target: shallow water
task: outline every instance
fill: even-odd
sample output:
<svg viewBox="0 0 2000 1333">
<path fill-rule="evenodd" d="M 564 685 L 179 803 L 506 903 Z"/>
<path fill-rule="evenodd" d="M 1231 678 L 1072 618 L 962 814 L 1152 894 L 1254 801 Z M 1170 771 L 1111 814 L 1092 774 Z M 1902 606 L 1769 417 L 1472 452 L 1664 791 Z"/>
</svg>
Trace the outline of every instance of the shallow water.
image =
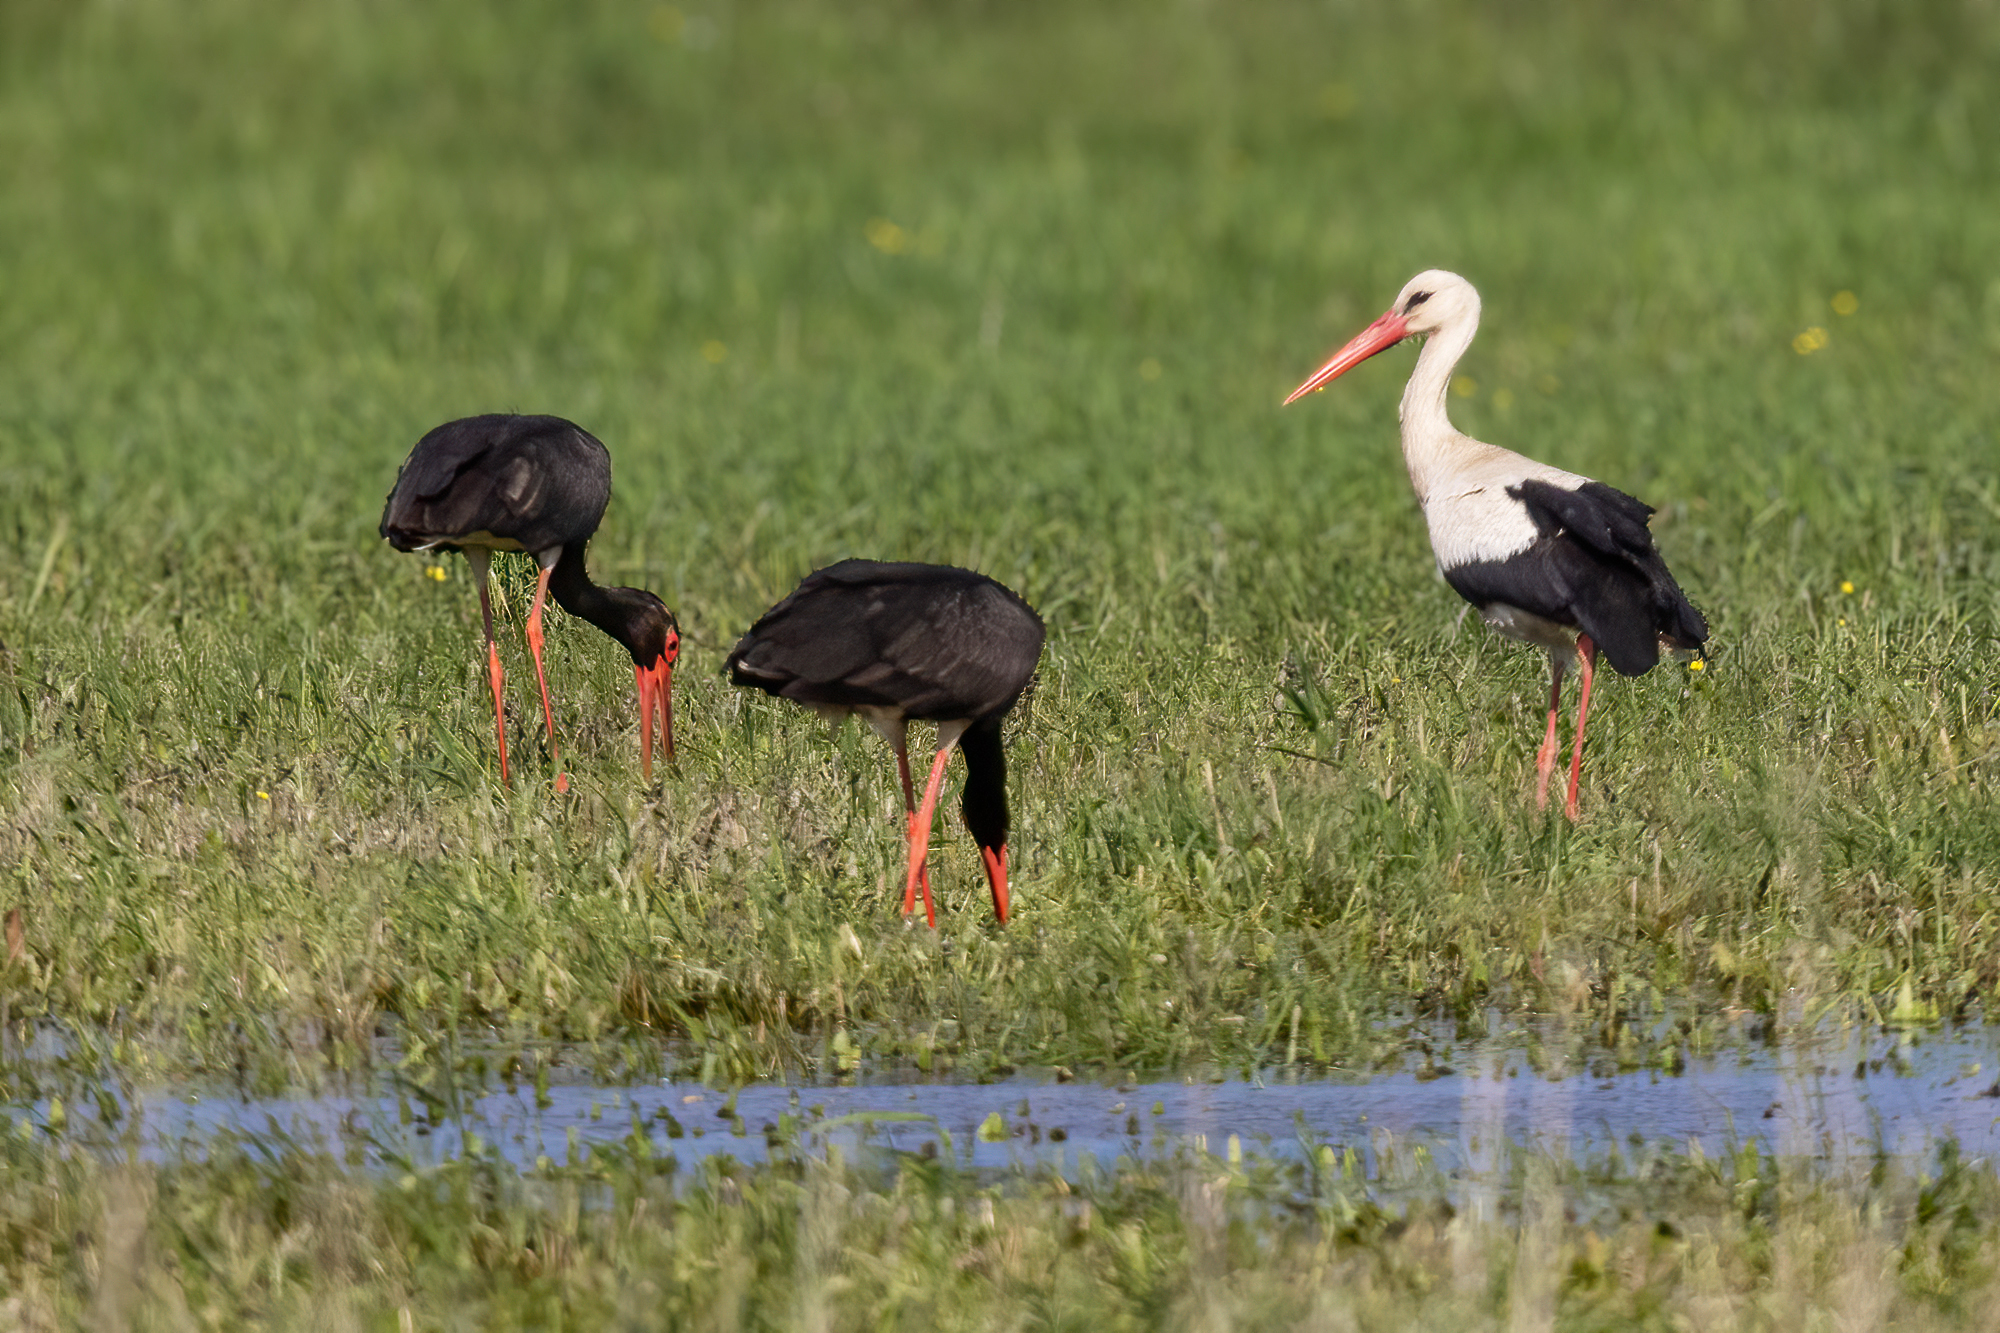
<svg viewBox="0 0 2000 1333">
<path fill-rule="evenodd" d="M 563 1160 L 638 1133 L 685 1166 L 718 1153 L 753 1162 L 769 1156 L 766 1134 L 790 1128 L 797 1144 L 948 1152 L 963 1165 L 982 1169 L 1042 1164 L 1073 1171 L 1081 1157 L 1164 1154 L 1185 1146 L 1224 1152 L 1232 1135 L 1246 1150 L 1296 1155 L 1311 1143 L 1353 1148 L 1374 1176 L 1386 1161 L 1423 1157 L 1447 1173 L 1491 1167 L 1502 1141 L 1576 1162 L 1647 1144 L 1718 1154 L 1751 1141 L 1767 1152 L 1840 1166 L 1885 1155 L 1914 1160 L 1950 1138 L 1970 1157 L 1992 1157 L 2000 1147 L 2000 1038 L 1983 1030 L 1911 1044 L 1894 1036 L 1848 1034 L 1689 1063 L 1682 1071 L 1551 1078 L 1530 1072 L 1517 1051 L 1472 1052 L 1458 1071 L 1428 1076 L 1398 1072 L 1360 1080 L 1099 1083 L 1025 1079 L 983 1084 L 751 1085 L 731 1095 L 689 1083 L 659 1081 L 624 1087 L 553 1085 L 539 1099 L 531 1086 L 464 1097 L 457 1112 L 431 1124 L 395 1094 L 254 1100 L 156 1089 L 137 1098 L 142 1150 L 152 1157 L 192 1148 L 222 1132 L 355 1142 L 378 1160 L 390 1155 L 424 1163 L 456 1156 L 473 1144 L 522 1165 Z"/>
</svg>

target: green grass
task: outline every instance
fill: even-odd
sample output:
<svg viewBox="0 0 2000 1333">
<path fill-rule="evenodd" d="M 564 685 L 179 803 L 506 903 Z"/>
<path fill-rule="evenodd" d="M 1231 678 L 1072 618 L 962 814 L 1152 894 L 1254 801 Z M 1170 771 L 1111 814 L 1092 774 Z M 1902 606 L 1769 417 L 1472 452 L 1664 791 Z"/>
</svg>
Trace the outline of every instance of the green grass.
<svg viewBox="0 0 2000 1333">
<path fill-rule="evenodd" d="M 478 1079 L 522 1050 L 578 1056 L 612 1078 L 672 1065 L 712 1082 L 879 1067 L 976 1078 L 1021 1065 L 1101 1069 L 1372 1068 L 1412 1052 L 1411 1020 L 1529 1021 L 1557 1067 L 1630 1068 L 1814 1023 L 1979 1020 L 2000 973 L 2000 729 L 1992 664 L 2000 600 L 1999 20 L 1988 3 L 1424 4 L 432 4 L 17 0 L 0 8 L 0 900 L 24 913 L 25 954 L 0 964 L 0 1100 L 82 1103 L 133 1083 L 192 1078 L 271 1090 L 394 1059 L 420 1084 Z M 636 1148 L 522 1173 L 481 1157 L 388 1176 L 278 1134 L 152 1165 L 63 1138 L 45 1109 L 0 1148 L 0 1324 L 381 1327 L 637 1322 L 774 1327 L 1984 1327 L 1996 1308 L 1993 1173 L 1950 1157 L 1851 1179 L 1751 1156 L 1511 1164 L 1496 1218 L 1448 1212 L 1453 1182 L 1211 1157 L 991 1181 L 914 1160 L 669 1175 Z M 1608 681 L 1597 697 L 1582 823 L 1537 815 L 1528 794 L 1545 665 L 1485 632 L 1436 578 L 1394 444 L 1405 351 L 1284 412 L 1278 399 L 1424 266 L 1478 283 L 1488 318 L 1452 407 L 1462 428 L 1649 498 L 1662 548 L 1715 629 L 1708 669 Z M 943 933 L 898 919 L 900 797 L 880 743 L 727 687 L 719 662 L 741 628 L 809 569 L 850 554 L 956 561 L 1019 587 L 1051 624 L 1040 682 L 1011 722 L 1017 923 L 999 931 L 955 814 L 933 847 Z M 505 568 L 517 789 L 499 786 L 463 562 L 440 583 L 375 538 L 379 502 L 411 442 L 442 419 L 493 409 L 566 414 L 611 445 L 618 491 L 592 554 L 599 575 L 656 589 L 683 618 L 678 767 L 639 783 L 629 668 L 600 634 L 558 617 L 549 639 L 571 796 L 554 797 L 518 629 L 528 574 Z"/>
<path fill-rule="evenodd" d="M 28 2 L 0 13 L 0 861 L 28 948 L 0 977 L 8 1020 L 54 1019 L 126 1077 L 229 1071 L 265 1087 L 369 1062 L 383 1033 L 420 1066 L 459 1040 L 583 1043 L 612 1066 L 681 1061 L 718 1081 L 832 1065 L 836 1036 L 871 1060 L 974 1075 L 1017 1064 L 1155 1068 L 1366 1065 L 1398 1054 L 1397 1015 L 1572 1014 L 1630 1062 L 1657 1058 L 1650 1020 L 1676 1017 L 1675 1042 L 1732 1040 L 1731 1005 L 1790 1022 L 1977 1016 L 2000 971 L 2000 720 L 1995 711 L 2000 200 L 2000 25 L 1984 5 L 1544 6 L 729 5 L 267 6 L 138 2 L 111 8 Z M 1461 427 L 1648 497 L 1663 550 L 1715 629 L 1709 670 L 1607 681 L 1597 700 L 1581 824 L 1538 816 L 1527 794 L 1545 664 L 1486 633 L 1436 578 L 1395 447 L 1403 352 L 1282 413 L 1277 400 L 1422 266 L 1469 274 L 1489 312 L 1453 407 Z M 1039 684 L 1011 722 L 1018 923 L 992 927 L 973 850 L 950 815 L 936 846 L 942 938 L 899 921 L 898 793 L 881 745 L 726 686 L 720 657 L 753 616 L 811 568 L 852 553 L 969 563 L 1022 590 L 1052 627 Z M 684 620 L 676 769 L 640 787 L 627 663 L 595 630 L 558 620 L 550 654 L 573 795 L 551 795 L 518 625 L 526 573 L 507 571 L 517 789 L 499 787 L 463 563 L 441 584 L 375 539 L 378 505 L 411 441 L 444 418 L 508 408 L 573 416 L 612 447 L 618 490 L 592 555 L 599 575 L 656 589 Z M 58 1075 L 16 1059 L 0 1075 L 21 1096 Z"/>
<path fill-rule="evenodd" d="M 750 1168 L 720 1160 L 680 1171 L 635 1137 L 523 1173 L 481 1152 L 442 1165 L 399 1164 L 370 1177 L 320 1146 L 270 1139 L 215 1142 L 201 1158 L 118 1163 L 7 1137 L 0 1141 L 0 1315 L 24 1327 L 408 1329 L 594 1327 L 877 1329 L 1411 1329 L 1962 1329 L 1990 1327 L 1999 1304 L 1995 1179 L 1946 1151 L 1922 1171 L 1885 1164 L 1851 1177 L 1741 1149 L 1718 1158 L 1650 1150 L 1586 1165 L 1515 1152 L 1494 1176 L 1513 1203 L 1453 1206 L 1435 1172 L 1409 1157 L 1371 1177 L 1330 1144 L 1291 1159 L 1190 1149 L 1166 1161 L 1083 1164 L 1071 1181 L 1037 1169 L 983 1176 L 909 1155 L 781 1152 L 774 1166 Z"/>
</svg>

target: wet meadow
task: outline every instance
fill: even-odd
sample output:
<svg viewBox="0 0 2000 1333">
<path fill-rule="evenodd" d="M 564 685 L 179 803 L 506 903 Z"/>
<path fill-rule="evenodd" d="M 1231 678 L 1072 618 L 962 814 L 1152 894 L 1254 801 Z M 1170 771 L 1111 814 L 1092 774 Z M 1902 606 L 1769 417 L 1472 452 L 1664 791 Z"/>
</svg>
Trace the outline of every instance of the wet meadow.
<svg viewBox="0 0 2000 1333">
<path fill-rule="evenodd" d="M 1841 1034 L 1902 1055 L 1949 1043 L 1965 1097 L 2000 1070 L 1986 1015 L 2000 970 L 2000 439 L 2000 15 L 1981 0 L 1808 4 L 915 3 L 250 4 L 25 0 L 0 12 L 0 910 L 13 911 L 0 964 L 0 1324 L 805 1327 L 1980 1328 L 2000 1302 L 2000 1180 L 1956 1141 L 1848 1160 L 1759 1143 L 1495 1147 L 1478 1172 L 1365 1153 L 1307 1123 L 1291 1145 L 1188 1140 L 1082 1162 L 975 1165 L 960 1130 L 897 1146 L 772 1119 L 757 1159 L 689 1158 L 649 1129 L 529 1154 L 408 1152 L 369 1128 L 232 1130 L 168 1151 L 136 1121 L 159 1088 L 244 1100 L 386 1090 L 439 1124 L 499 1085 L 819 1086 L 885 1081 L 1260 1084 L 1448 1075 L 1504 1053 L 1529 1080 L 1659 1078 Z M 1281 412 L 1278 401 L 1420 270 L 1440 265 L 1478 285 L 1486 317 L 1450 399 L 1462 430 L 1634 492 L 1713 635 L 1706 660 L 1599 682 L 1579 822 L 1533 807 L 1546 660 L 1491 635 L 1436 576 L 1395 437 L 1406 348 Z M 961 563 L 1019 589 L 1050 626 L 1040 677 L 1009 723 L 1015 920 L 994 926 L 976 851 L 951 808 L 932 842 L 940 931 L 901 919 L 900 791 L 880 740 L 728 686 L 719 665 L 738 633 L 809 570 L 851 555 Z M 485 410 L 570 416 L 610 446 L 616 491 L 590 557 L 599 580 L 652 588 L 680 615 L 675 762 L 641 782 L 629 661 L 588 624 L 553 618 L 549 667 L 570 790 L 556 794 L 521 629 L 529 563 L 499 561 L 515 784 L 501 786 L 465 562 L 395 554 L 375 532 L 398 463 L 429 426 Z"/>
</svg>

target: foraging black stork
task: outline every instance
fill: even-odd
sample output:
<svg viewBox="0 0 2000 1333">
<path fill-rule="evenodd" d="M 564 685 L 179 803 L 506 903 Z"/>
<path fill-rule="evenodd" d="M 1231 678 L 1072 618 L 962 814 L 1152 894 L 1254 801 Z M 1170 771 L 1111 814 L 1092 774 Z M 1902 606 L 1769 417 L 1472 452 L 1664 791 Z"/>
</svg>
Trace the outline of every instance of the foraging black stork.
<svg viewBox="0 0 2000 1333">
<path fill-rule="evenodd" d="M 1474 286 L 1456 274 L 1431 269 L 1410 280 L 1388 311 L 1351 340 L 1284 401 L 1288 404 L 1324 386 L 1356 364 L 1410 337 L 1427 337 L 1399 409 L 1404 456 L 1442 576 L 1497 632 L 1546 649 L 1553 665 L 1548 730 L 1538 754 L 1537 807 L 1544 806 L 1557 750 L 1557 719 L 1562 678 L 1571 660 L 1581 661 L 1581 688 L 1565 812 L 1573 820 L 1578 815 L 1578 783 L 1595 656 L 1600 652 L 1621 675 L 1640 676 L 1657 664 L 1662 648 L 1699 654 L 1709 634 L 1706 621 L 1686 599 L 1656 548 L 1647 523 L 1653 508 L 1605 484 L 1463 436 L 1448 421 L 1446 398 L 1452 370 L 1477 332 L 1481 304 Z"/>
<path fill-rule="evenodd" d="M 672 760 L 671 669 L 680 649 L 675 617 L 653 593 L 634 588 L 598 586 L 585 569 L 585 546 L 598 526 L 611 494 L 610 460 L 605 446 L 581 427 L 558 417 L 490 414 L 447 422 L 424 435 L 408 457 L 387 500 L 379 531 L 397 550 L 463 550 L 476 577 L 484 623 L 503 782 L 509 781 L 502 702 L 503 675 L 495 639 L 487 586 L 491 551 L 526 551 L 541 567 L 525 633 L 535 661 L 559 791 L 567 791 L 567 775 L 561 772 L 543 662 L 542 607 L 546 596 L 626 646 L 635 665 L 641 725 L 642 769 L 650 782 L 654 711 L 660 711 L 663 754 Z"/>
<path fill-rule="evenodd" d="M 937 925 L 925 864 L 932 820 L 947 762 L 954 747 L 963 749 L 968 767 L 961 812 L 981 852 L 998 922 L 1008 920 L 1007 843 L 1009 824 L 1001 724 L 1035 673 L 1045 635 L 1043 622 L 1021 597 L 989 577 L 955 567 L 849 559 L 811 574 L 760 618 L 733 649 L 726 662 L 733 683 L 796 701 L 836 719 L 858 712 L 893 747 L 909 819 L 904 914 L 912 912 L 920 888 L 930 926 Z M 907 724 L 912 720 L 936 722 L 939 742 L 920 809 L 915 801 L 906 749 Z"/>
</svg>

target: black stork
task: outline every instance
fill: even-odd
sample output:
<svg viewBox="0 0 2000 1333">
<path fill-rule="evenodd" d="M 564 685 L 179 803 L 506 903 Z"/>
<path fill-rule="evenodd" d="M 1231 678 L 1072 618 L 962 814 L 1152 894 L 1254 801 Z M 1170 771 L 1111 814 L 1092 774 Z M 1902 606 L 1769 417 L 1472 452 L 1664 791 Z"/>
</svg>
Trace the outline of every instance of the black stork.
<svg viewBox="0 0 2000 1333">
<path fill-rule="evenodd" d="M 1537 806 L 1546 806 L 1548 782 L 1557 757 L 1557 722 L 1562 678 L 1570 661 L 1580 661 L 1581 687 L 1565 813 L 1577 818 L 1579 777 L 1595 656 L 1600 652 L 1624 676 L 1642 675 L 1656 664 L 1663 648 L 1699 654 L 1708 636 L 1707 623 L 1678 588 L 1647 527 L 1652 508 L 1609 486 L 1470 438 L 1451 427 L 1445 401 L 1453 369 L 1477 332 L 1482 304 L 1472 284 L 1454 273 L 1431 269 L 1408 281 L 1389 310 L 1351 340 L 1284 401 L 1288 404 L 1320 388 L 1362 361 L 1410 337 L 1426 337 L 1399 409 L 1404 457 L 1442 576 L 1500 634 L 1539 646 L 1550 653 L 1552 672 L 1548 728 L 1538 755 Z"/>
<path fill-rule="evenodd" d="M 733 683 L 793 700 L 835 719 L 857 712 L 890 744 L 896 756 L 908 817 L 908 860 L 903 911 L 910 914 L 920 889 L 931 928 L 937 922 L 925 865 L 933 816 L 948 758 L 955 747 L 963 750 L 968 770 L 960 809 L 981 852 L 998 922 L 1008 920 L 1006 764 L 1000 725 L 1027 687 L 1036 669 L 1045 636 L 1043 622 L 1021 597 L 988 576 L 948 566 L 849 559 L 811 574 L 760 618 L 736 645 L 726 662 Z M 915 799 L 906 749 L 907 725 L 912 720 L 936 722 L 939 742 L 920 809 Z"/>
<path fill-rule="evenodd" d="M 680 650 L 675 617 L 653 593 L 633 588 L 599 586 L 591 581 L 585 567 L 585 546 L 598 526 L 611 494 L 610 460 L 605 445 L 579 426 L 558 417 L 491 414 L 450 421 L 425 434 L 409 455 L 386 502 L 379 532 L 397 550 L 463 550 L 476 578 L 483 617 L 503 782 L 508 781 L 502 675 L 487 586 L 492 551 L 523 551 L 534 557 L 541 570 L 525 632 L 536 666 L 559 791 L 568 790 L 567 774 L 561 773 L 543 661 L 542 606 L 550 594 L 564 610 L 591 623 L 626 647 L 635 665 L 641 725 L 642 769 L 650 782 L 654 713 L 659 710 L 664 757 L 672 760 L 671 670 Z"/>
</svg>

